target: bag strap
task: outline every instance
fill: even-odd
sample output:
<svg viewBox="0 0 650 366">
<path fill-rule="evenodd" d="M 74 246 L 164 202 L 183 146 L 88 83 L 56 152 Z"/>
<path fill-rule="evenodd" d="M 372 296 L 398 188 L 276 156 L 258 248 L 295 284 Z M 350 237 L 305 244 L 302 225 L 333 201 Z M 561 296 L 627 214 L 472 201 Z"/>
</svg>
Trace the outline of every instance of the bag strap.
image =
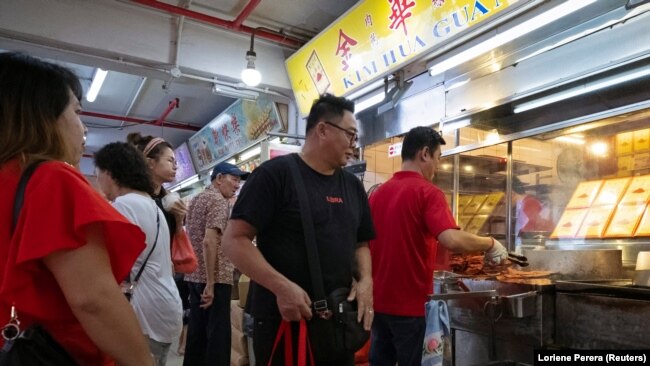
<svg viewBox="0 0 650 366">
<path fill-rule="evenodd" d="M 288 159 L 290 168 L 298 197 L 302 223 L 306 246 L 307 260 L 309 267 L 315 299 L 313 305 L 315 310 L 319 316 L 325 319 L 329 319 L 332 314 L 328 307 L 323 283 L 322 274 L 318 252 L 317 252 L 315 232 L 311 210 L 303 180 L 299 171 L 298 164 L 299 154 L 292 154 L 292 158 Z"/>
<path fill-rule="evenodd" d="M 131 283 L 130 290 L 132 290 L 142 274 L 145 267 L 149 259 L 156 247 L 159 233 L 160 229 L 160 217 L 159 208 L 155 205 L 157 217 L 157 227 L 155 239 L 152 249 L 149 252 L 135 277 Z"/>
<path fill-rule="evenodd" d="M 39 160 L 32 163 L 26 167 L 21 176 L 18 185 L 14 200 L 13 209 L 12 223 L 11 228 L 11 233 L 13 233 L 17 224 L 20 212 L 22 208 L 24 201 L 24 197 L 26 189 L 27 184 L 37 167 L 46 160 Z"/>
<path fill-rule="evenodd" d="M 287 321 L 281 321 L 280 325 L 278 329 L 270 357 L 267 366 L 271 366 L 275 352 L 279 344 L 280 340 L 284 338 L 284 348 L 285 352 L 284 363 L 285 366 L 293 366 L 293 340 L 292 336 L 291 323 Z M 306 320 L 302 318 L 299 323 L 298 352 L 297 366 L 307 366 L 308 364 L 315 366 L 312 350 L 308 335 Z"/>
</svg>

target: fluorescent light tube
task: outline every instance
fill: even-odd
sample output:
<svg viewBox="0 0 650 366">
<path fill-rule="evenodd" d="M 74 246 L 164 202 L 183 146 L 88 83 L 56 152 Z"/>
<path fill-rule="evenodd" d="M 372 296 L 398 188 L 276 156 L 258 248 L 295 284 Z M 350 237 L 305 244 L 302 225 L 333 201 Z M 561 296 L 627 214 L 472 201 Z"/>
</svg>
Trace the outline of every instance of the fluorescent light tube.
<svg viewBox="0 0 650 366">
<path fill-rule="evenodd" d="M 245 161 L 255 156 L 260 155 L 261 151 L 261 147 L 259 146 L 258 146 L 254 148 L 246 151 L 240 155 L 240 161 Z"/>
<path fill-rule="evenodd" d="M 570 89 L 553 95 L 517 105 L 513 109 L 513 113 L 520 113 L 559 101 L 567 99 L 618 84 L 649 75 L 650 75 L 650 67 L 648 67 L 643 69 L 612 77 Z"/>
<path fill-rule="evenodd" d="M 457 121 L 449 122 L 442 122 L 441 131 L 445 133 L 457 130 L 458 129 L 469 126 L 471 124 L 471 120 L 468 118 L 464 119 L 462 119 Z"/>
<path fill-rule="evenodd" d="M 194 175 L 194 176 L 187 179 L 179 184 L 175 187 L 170 190 L 170 192 L 175 192 L 179 190 L 194 184 L 200 180 L 199 175 Z"/>
<path fill-rule="evenodd" d="M 359 98 L 365 95 L 384 85 L 384 78 L 382 78 L 354 92 L 345 98 L 352 100 L 358 99 Z"/>
<path fill-rule="evenodd" d="M 470 48 L 455 55 L 432 66 L 429 70 L 430 75 L 434 76 L 442 73 L 456 66 L 471 60 L 489 51 L 505 44 L 517 38 L 521 37 L 550 23 L 576 11 L 596 1 L 597 0 L 570 0 L 530 19 Z"/>
<path fill-rule="evenodd" d="M 108 71 L 102 70 L 101 68 L 97 68 L 90 87 L 86 95 L 86 100 L 91 103 L 95 101 L 98 94 L 104 82 L 107 75 Z"/>
<path fill-rule="evenodd" d="M 355 113 L 358 113 L 375 105 L 381 102 L 385 99 L 385 94 L 382 90 L 382 92 L 355 104 Z"/>
<path fill-rule="evenodd" d="M 214 84 L 212 90 L 213 94 L 220 95 L 237 99 L 257 100 L 259 93 L 255 91 L 241 90 L 226 86 L 218 84 Z"/>
</svg>

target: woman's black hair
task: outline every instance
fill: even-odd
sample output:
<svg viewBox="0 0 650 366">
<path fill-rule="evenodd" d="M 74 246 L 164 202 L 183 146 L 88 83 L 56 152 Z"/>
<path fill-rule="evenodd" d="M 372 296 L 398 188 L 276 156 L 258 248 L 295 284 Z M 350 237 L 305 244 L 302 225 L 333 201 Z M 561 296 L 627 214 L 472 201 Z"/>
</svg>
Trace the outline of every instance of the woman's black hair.
<svg viewBox="0 0 650 366">
<path fill-rule="evenodd" d="M 153 185 L 149 174 L 149 170 L 143 155 L 136 147 L 128 143 L 120 142 L 114 142 L 106 145 L 97 152 L 94 157 L 95 166 L 100 169 L 108 173 L 119 186 L 145 192 L 151 195 L 153 194 Z"/>
</svg>

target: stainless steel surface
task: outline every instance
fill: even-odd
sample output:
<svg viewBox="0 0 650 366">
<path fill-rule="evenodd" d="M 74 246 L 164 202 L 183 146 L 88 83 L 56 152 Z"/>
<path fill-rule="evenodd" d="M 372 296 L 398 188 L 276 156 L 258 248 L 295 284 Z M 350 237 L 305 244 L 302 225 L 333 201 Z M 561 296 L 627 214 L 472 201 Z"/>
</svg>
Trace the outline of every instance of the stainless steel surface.
<svg viewBox="0 0 650 366">
<path fill-rule="evenodd" d="M 650 251 L 650 241 L 646 238 L 626 238 L 624 239 L 604 239 L 600 240 L 596 239 L 588 240 L 579 239 L 569 240 L 547 240 L 544 246 L 548 249 L 561 249 L 572 250 L 595 249 L 606 249 L 615 248 L 622 251 L 622 261 L 624 266 L 634 266 L 636 263 L 637 256 L 640 251 Z"/>
<path fill-rule="evenodd" d="M 485 290 L 487 291 L 465 292 L 459 292 L 439 294 L 435 294 L 429 295 L 430 300 L 447 300 L 462 299 L 484 297 L 497 297 L 497 290 Z"/>
<path fill-rule="evenodd" d="M 650 332 L 648 328 L 648 314 L 650 314 L 650 287 L 634 287 L 630 279 L 614 279 L 595 281 L 557 281 L 556 287 L 557 315 L 557 342 L 564 347 L 580 349 L 645 349 L 650 348 Z"/>
<path fill-rule="evenodd" d="M 516 248 L 513 232 L 514 233 L 514 226 L 513 220 L 509 218 L 512 216 L 513 210 L 513 199 L 505 199 L 506 211 L 506 243 L 504 243 L 508 251 L 514 251 Z M 513 149 L 512 143 L 507 143 L 507 154 L 506 177 L 507 175 L 506 184 L 506 188 L 505 197 L 510 198 L 513 192 L 512 185 L 513 170 L 514 164 L 512 151 Z"/>
<path fill-rule="evenodd" d="M 528 291 L 530 292 L 500 297 L 501 301 L 503 301 L 505 308 L 505 314 L 517 318 L 522 318 L 532 316 L 535 314 L 536 308 L 536 303 L 537 291 Z"/>
<path fill-rule="evenodd" d="M 523 253 L 528 259 L 530 270 L 545 270 L 555 272 L 556 279 L 599 279 L 620 278 L 622 274 L 621 250 L 616 249 L 560 250 L 551 250 L 547 249 L 537 250 L 524 249 Z"/>
<path fill-rule="evenodd" d="M 650 270 L 636 270 L 635 273 L 634 281 L 634 285 L 639 286 L 649 286 L 650 289 Z"/>
<path fill-rule="evenodd" d="M 493 355 L 493 360 L 510 360 L 532 364 L 533 360 L 533 350 L 554 344 L 555 317 L 554 285 L 537 285 L 506 283 L 494 280 L 471 278 L 458 278 L 471 292 L 496 291 L 498 295 L 496 298 L 461 298 L 448 300 L 450 319 L 453 337 L 455 365 L 472 365 L 484 363 Z"/>
</svg>

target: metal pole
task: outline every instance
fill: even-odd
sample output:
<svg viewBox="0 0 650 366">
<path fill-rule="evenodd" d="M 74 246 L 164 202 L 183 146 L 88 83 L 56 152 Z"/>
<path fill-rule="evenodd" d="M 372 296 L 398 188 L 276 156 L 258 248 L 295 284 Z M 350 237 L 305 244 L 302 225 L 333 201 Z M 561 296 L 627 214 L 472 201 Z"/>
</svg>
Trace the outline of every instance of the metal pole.
<svg viewBox="0 0 650 366">
<path fill-rule="evenodd" d="M 514 251 L 515 245 L 513 234 L 513 214 L 512 190 L 513 164 L 512 146 L 513 142 L 511 141 L 507 143 L 507 155 L 506 178 L 506 192 L 505 196 L 506 200 L 506 214 L 505 212 L 506 220 L 506 246 L 509 251 Z"/>
</svg>

